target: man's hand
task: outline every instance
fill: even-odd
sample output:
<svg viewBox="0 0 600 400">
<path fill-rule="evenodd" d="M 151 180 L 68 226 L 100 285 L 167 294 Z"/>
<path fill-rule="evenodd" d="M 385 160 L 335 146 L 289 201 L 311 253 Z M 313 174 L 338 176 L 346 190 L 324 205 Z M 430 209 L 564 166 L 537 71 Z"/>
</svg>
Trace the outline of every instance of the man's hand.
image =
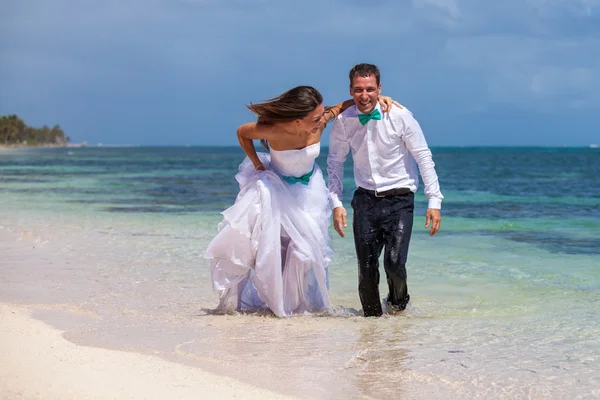
<svg viewBox="0 0 600 400">
<path fill-rule="evenodd" d="M 333 209 L 334 228 L 342 238 L 345 236 L 344 230 L 347 226 L 347 212 L 343 206 L 340 206 Z"/>
<path fill-rule="evenodd" d="M 439 209 L 435 209 L 429 208 L 426 213 L 426 223 L 425 228 L 431 227 L 430 230 L 429 235 L 432 236 L 440 230 L 441 218 L 441 214 Z"/>
</svg>

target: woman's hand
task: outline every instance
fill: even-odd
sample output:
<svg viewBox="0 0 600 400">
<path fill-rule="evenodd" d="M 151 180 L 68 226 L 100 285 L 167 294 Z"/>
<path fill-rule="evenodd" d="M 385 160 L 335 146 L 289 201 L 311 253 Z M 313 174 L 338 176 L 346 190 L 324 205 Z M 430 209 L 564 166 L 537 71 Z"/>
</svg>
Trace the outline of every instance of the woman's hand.
<svg viewBox="0 0 600 400">
<path fill-rule="evenodd" d="M 402 105 L 392 99 L 391 97 L 387 96 L 380 96 L 379 95 L 378 100 L 382 108 L 383 112 L 389 112 L 391 109 L 393 104 L 400 108 L 404 108 Z"/>
</svg>

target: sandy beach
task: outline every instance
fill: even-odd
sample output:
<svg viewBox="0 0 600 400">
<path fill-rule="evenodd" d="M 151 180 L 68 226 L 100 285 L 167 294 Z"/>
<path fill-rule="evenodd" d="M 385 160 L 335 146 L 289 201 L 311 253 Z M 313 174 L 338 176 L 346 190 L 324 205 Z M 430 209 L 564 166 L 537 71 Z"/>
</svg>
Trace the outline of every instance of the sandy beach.
<svg viewBox="0 0 600 400">
<path fill-rule="evenodd" d="M 4 303 L 0 307 L 0 360 L 0 400 L 25 399 L 63 400 L 110 399 L 287 399 L 291 398 L 248 385 L 229 378 L 217 375 L 195 368 L 167 361 L 154 356 L 82 346 L 70 342 L 63 338 L 61 331 L 31 317 L 28 307 Z"/>
<path fill-rule="evenodd" d="M 65 338 L 69 330 L 76 330 L 82 320 L 88 323 L 98 317 L 84 306 L 77 305 L 83 293 L 95 289 L 88 283 L 79 288 L 74 272 L 82 266 L 64 270 L 72 261 L 50 243 L 57 243 L 36 231 L 27 230 L 14 221 L 8 224 L 6 217 L 0 227 L 0 354 L 0 400 L 33 399 L 47 400 L 126 399 L 288 399 L 293 398 L 197 367 L 166 360 L 163 353 L 138 346 L 129 347 L 129 351 L 117 350 L 113 344 L 78 344 Z M 54 280 L 67 284 L 69 288 L 58 287 Z M 74 236 L 69 235 L 67 241 L 73 243 Z M 50 318 L 42 318 L 49 313 Z"/>
</svg>

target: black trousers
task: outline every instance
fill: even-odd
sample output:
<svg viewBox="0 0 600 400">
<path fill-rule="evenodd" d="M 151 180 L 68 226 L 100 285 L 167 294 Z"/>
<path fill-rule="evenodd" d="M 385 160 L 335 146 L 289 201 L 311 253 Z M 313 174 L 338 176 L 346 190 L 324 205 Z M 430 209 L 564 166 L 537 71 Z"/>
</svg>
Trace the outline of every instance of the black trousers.
<svg viewBox="0 0 600 400">
<path fill-rule="evenodd" d="M 407 280 L 406 263 L 413 224 L 414 208 L 414 193 L 410 192 L 406 194 L 384 197 L 379 197 L 357 190 L 351 203 L 354 210 L 353 229 L 359 269 L 359 294 L 365 316 L 382 316 L 382 309 L 379 291 L 379 258 L 384 247 L 384 269 L 386 274 L 389 291 L 387 300 L 393 310 L 404 310 L 410 299 L 407 287 Z"/>
</svg>

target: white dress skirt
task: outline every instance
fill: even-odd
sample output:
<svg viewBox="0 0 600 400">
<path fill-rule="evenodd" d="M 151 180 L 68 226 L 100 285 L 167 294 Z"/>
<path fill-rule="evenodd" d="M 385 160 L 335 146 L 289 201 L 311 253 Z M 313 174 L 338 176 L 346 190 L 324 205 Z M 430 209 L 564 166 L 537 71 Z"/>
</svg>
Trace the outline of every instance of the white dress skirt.
<svg viewBox="0 0 600 400">
<path fill-rule="evenodd" d="M 316 143 L 302 149 L 279 151 L 271 149 L 270 154 L 258 153 L 267 170 L 258 172 L 247 157 L 240 166 L 236 178 L 240 186 L 240 191 L 233 206 L 222 212 L 224 218 L 218 227 L 218 233 L 205 250 L 205 257 L 211 260 L 211 276 L 214 289 L 221 292 L 218 309 L 226 312 L 269 309 L 277 316 L 283 317 L 306 312 L 322 312 L 331 310 L 328 288 L 328 266 L 332 253 L 328 230 L 331 214 L 327 188 L 321 171 L 315 161 L 320 151 L 320 144 Z"/>
</svg>

